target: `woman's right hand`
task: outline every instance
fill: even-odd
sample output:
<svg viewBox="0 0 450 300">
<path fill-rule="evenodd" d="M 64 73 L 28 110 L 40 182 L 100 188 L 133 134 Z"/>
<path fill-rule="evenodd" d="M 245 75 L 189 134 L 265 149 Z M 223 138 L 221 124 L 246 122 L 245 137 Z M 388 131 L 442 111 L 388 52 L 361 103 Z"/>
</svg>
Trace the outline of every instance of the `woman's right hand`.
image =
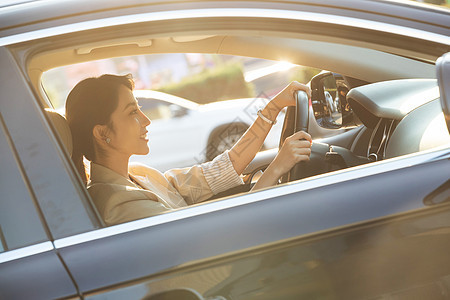
<svg viewBox="0 0 450 300">
<path fill-rule="evenodd" d="M 307 132 L 300 131 L 287 138 L 286 138 L 280 150 L 275 158 L 267 168 L 252 189 L 253 191 L 275 185 L 280 177 L 292 169 L 292 167 L 301 161 L 308 161 L 311 153 L 311 147 L 312 141 L 311 137 Z"/>
<path fill-rule="evenodd" d="M 293 166 L 302 161 L 309 161 L 311 150 L 312 139 L 310 135 L 304 131 L 300 131 L 285 139 L 285 140 L 280 150 L 272 163 L 275 173 L 281 177 L 283 175 L 291 170 Z"/>
</svg>

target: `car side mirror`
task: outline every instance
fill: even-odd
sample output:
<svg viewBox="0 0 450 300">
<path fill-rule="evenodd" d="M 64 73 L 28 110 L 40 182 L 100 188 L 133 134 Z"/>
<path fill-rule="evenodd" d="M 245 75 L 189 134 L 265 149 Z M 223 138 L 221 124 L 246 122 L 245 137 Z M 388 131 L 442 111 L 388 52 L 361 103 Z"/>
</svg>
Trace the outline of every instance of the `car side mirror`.
<svg viewBox="0 0 450 300">
<path fill-rule="evenodd" d="M 169 107 L 171 113 L 171 117 L 174 118 L 179 118 L 184 116 L 187 115 L 188 111 L 185 107 L 182 107 L 178 105 L 172 104 Z"/>
<path fill-rule="evenodd" d="M 329 129 L 338 129 L 342 127 L 354 126 L 356 117 L 347 102 L 346 96 L 349 90 L 343 77 L 337 73 L 327 72 L 322 72 L 311 79 L 311 91 L 312 89 L 311 99 L 312 107 L 314 112 L 314 116 L 319 126 Z"/>
<path fill-rule="evenodd" d="M 439 58 L 436 62 L 436 69 L 439 88 L 440 94 L 440 100 L 442 109 L 446 120 L 447 128 L 450 134 L 450 51 Z"/>
</svg>

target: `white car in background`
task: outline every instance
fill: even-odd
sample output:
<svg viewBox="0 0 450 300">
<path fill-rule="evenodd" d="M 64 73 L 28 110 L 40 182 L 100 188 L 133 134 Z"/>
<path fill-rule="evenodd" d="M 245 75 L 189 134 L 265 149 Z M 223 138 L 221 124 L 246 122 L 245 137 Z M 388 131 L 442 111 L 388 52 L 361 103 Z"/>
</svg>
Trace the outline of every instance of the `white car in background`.
<svg viewBox="0 0 450 300">
<path fill-rule="evenodd" d="M 148 128 L 149 132 L 149 142 L 150 154 L 143 156 L 132 156 L 132 161 L 146 164 L 163 171 L 173 168 L 184 167 L 211 160 L 217 155 L 232 147 L 253 122 L 256 118 L 257 111 L 265 106 L 269 99 L 261 98 L 250 98 L 227 100 L 201 105 L 189 100 L 162 92 L 150 90 L 135 90 L 134 94 L 145 114 L 151 119 L 152 123 Z M 268 135 L 262 149 L 272 149 L 278 147 L 284 116 L 283 110 L 279 115 L 276 123 Z"/>
</svg>

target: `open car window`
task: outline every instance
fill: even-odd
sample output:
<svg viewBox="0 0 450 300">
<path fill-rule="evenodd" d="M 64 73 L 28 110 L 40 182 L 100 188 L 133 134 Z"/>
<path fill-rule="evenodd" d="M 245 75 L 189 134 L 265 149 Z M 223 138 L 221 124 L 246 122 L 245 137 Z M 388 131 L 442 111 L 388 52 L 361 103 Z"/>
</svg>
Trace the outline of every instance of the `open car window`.
<svg viewBox="0 0 450 300">
<path fill-rule="evenodd" d="M 106 59 L 61 67 L 44 72 L 42 79 L 42 85 L 54 109 L 62 114 L 68 93 L 82 79 L 108 74 L 132 74 L 135 84 L 134 94 L 142 110 L 153 123 L 148 127 L 150 153 L 145 156 L 133 156 L 131 161 L 143 163 L 156 168 L 162 172 L 175 168 L 186 167 L 211 160 L 217 155 L 230 148 L 253 122 L 257 117 L 256 112 L 287 85 L 291 81 L 307 82 L 321 70 L 295 65 L 285 61 L 276 61 L 229 55 L 186 53 L 174 54 L 156 54 Z M 278 124 L 271 130 L 261 150 L 277 149 L 284 115 L 280 113 Z M 180 143 L 184 150 L 180 151 Z M 210 151 L 213 146 L 216 151 Z"/>
<path fill-rule="evenodd" d="M 351 76 L 287 62 L 232 55 L 189 53 L 153 54 L 104 59 L 64 66 L 46 71 L 42 78 L 42 86 L 54 109 L 63 115 L 66 97 L 75 84 L 85 78 L 99 76 L 103 74 L 132 74 L 136 84 L 134 94 L 143 112 L 153 121 L 148 128 L 150 153 L 146 155 L 132 155 L 131 163 L 141 163 L 165 172 L 171 169 L 187 167 L 213 160 L 219 154 L 232 147 L 257 117 L 256 111 L 261 108 L 290 82 L 294 80 L 309 84 L 313 92 L 307 110 L 310 110 L 308 131 L 314 140 L 310 162 L 296 166 L 287 177 L 281 177 L 280 183 L 302 179 L 334 171 L 413 153 L 444 145 L 448 139 L 447 131 L 439 129 L 432 139 L 428 139 L 435 117 L 443 115 L 439 110 L 436 79 L 429 79 L 435 68 L 431 65 L 414 61 L 409 61 L 380 52 L 381 56 L 403 65 L 405 69 L 382 70 L 373 63 L 362 76 L 359 71 Z M 271 129 L 259 154 L 242 175 L 245 185 L 215 195 L 210 200 L 248 192 L 264 170 L 277 154 L 279 145 L 293 127 L 295 106 L 279 113 L 277 124 Z M 364 48 L 350 47 L 340 59 L 347 59 L 358 54 L 378 56 Z M 399 79 L 417 64 L 424 66 L 418 74 L 411 74 L 409 79 Z M 305 45 L 313 49 L 319 49 L 322 43 L 303 41 Z M 295 40 L 280 38 L 291 46 L 297 45 Z M 429 102 L 430 110 L 420 107 Z M 430 122 L 417 122 L 422 117 Z M 415 128 L 418 123 L 422 124 L 422 129 Z M 412 147 L 411 134 L 415 136 Z"/>
</svg>

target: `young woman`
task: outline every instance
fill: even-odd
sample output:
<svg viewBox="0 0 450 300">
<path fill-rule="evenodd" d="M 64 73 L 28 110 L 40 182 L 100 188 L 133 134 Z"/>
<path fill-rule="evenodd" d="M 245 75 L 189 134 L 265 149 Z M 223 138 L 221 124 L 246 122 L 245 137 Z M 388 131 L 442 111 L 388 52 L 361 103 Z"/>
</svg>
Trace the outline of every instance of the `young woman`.
<svg viewBox="0 0 450 300">
<path fill-rule="evenodd" d="M 86 181 L 88 190 L 106 226 L 155 215 L 173 209 L 204 201 L 216 194 L 243 183 L 240 175 L 259 151 L 280 110 L 287 106 L 295 105 L 294 92 L 298 90 L 305 90 L 310 96 L 310 88 L 294 81 L 276 96 L 259 112 L 256 120 L 237 143 L 231 149 L 216 157 L 213 161 L 187 168 L 170 170 L 164 173 L 144 165 L 129 165 L 129 159 L 132 154 L 144 155 L 149 153 L 147 127 L 151 122 L 141 111 L 133 94 L 134 83 L 130 76 L 103 75 L 97 78 L 88 78 L 78 83 L 69 94 L 66 104 L 66 117 L 72 132 L 74 148 L 72 158 L 83 179 Z M 298 132 L 287 139 L 276 157 L 252 189 L 258 189 L 274 185 L 278 179 L 300 161 L 309 160 L 311 141 L 311 137 L 306 132 Z M 89 181 L 83 163 L 83 156 L 91 162 Z"/>
</svg>

